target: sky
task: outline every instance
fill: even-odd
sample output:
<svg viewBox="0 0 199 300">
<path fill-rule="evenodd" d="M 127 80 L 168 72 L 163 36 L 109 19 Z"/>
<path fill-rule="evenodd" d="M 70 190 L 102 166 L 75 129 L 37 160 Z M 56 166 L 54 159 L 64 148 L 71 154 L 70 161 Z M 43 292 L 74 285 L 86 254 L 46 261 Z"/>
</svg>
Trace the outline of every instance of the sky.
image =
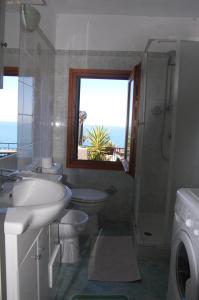
<svg viewBox="0 0 199 300">
<path fill-rule="evenodd" d="M 127 96 L 128 86 L 128 80 L 86 79 L 81 79 L 80 107 L 80 110 L 87 111 L 87 118 L 84 124 L 91 125 L 116 126 L 124 127 L 126 124 Z M 0 122 L 4 121 L 11 122 L 17 122 L 18 104 L 18 77 L 12 77 L 4 76 L 4 89 L 0 91 Z"/>
<path fill-rule="evenodd" d="M 0 122 L 17 122 L 18 106 L 18 77 L 12 76 L 4 76 L 4 88 L 0 90 Z"/>
<path fill-rule="evenodd" d="M 84 123 L 86 125 L 94 125 L 113 126 L 126 127 L 127 98 L 128 86 L 128 80 L 96 79 L 88 79 L 84 78 L 86 79 L 81 79 L 80 100 L 80 110 L 87 112 L 87 118 Z"/>
</svg>

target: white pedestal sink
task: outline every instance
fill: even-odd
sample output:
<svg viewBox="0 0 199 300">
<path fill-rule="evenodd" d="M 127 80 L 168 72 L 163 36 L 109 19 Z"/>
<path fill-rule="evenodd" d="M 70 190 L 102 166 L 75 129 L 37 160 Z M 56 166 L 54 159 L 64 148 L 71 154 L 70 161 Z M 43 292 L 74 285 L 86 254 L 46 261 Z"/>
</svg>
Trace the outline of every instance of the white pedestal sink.
<svg viewBox="0 0 199 300">
<path fill-rule="evenodd" d="M 8 207 L 4 224 L 4 230 L 5 234 L 13 234 L 18 235 L 24 232 L 27 228 L 32 229 L 37 229 L 47 225 L 53 221 L 67 205 L 71 198 L 71 193 L 70 189 L 60 183 L 56 183 L 49 180 L 38 178 L 23 178 L 22 180 L 14 184 L 13 190 L 9 195 L 9 200 L 12 204 L 12 207 Z"/>
</svg>

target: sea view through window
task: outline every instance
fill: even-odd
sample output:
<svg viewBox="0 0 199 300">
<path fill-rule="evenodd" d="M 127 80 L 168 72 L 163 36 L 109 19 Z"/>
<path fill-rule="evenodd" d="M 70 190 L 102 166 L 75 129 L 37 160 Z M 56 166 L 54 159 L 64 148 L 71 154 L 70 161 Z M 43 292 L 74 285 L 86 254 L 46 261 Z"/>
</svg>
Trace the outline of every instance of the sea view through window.
<svg viewBox="0 0 199 300">
<path fill-rule="evenodd" d="M 127 107 L 128 80 L 111 79 L 81 78 L 80 85 L 79 108 L 79 121 L 78 128 L 79 126 L 78 159 L 91 160 L 116 161 L 119 157 L 123 157 L 124 154 L 125 142 Z"/>
</svg>

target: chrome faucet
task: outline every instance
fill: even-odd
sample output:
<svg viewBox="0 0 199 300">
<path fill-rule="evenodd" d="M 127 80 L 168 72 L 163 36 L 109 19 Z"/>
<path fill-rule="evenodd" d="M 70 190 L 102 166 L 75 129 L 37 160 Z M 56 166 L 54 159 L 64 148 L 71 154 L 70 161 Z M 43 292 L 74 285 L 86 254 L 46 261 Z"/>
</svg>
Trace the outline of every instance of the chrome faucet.
<svg viewBox="0 0 199 300">
<path fill-rule="evenodd" d="M 32 172 L 38 173 L 42 173 L 42 167 L 38 165 L 34 165 L 33 167 L 32 165 Z"/>
<path fill-rule="evenodd" d="M 4 189 L 3 188 L 3 184 L 6 182 L 13 181 L 18 181 L 22 180 L 22 175 L 21 177 L 18 173 L 20 172 L 18 170 L 4 169 L 0 169 L 0 190 Z"/>
<path fill-rule="evenodd" d="M 0 175 L 6 175 L 14 173 L 18 172 L 16 171 L 18 170 L 14 170 L 5 168 L 1 168 L 0 171 Z"/>
</svg>

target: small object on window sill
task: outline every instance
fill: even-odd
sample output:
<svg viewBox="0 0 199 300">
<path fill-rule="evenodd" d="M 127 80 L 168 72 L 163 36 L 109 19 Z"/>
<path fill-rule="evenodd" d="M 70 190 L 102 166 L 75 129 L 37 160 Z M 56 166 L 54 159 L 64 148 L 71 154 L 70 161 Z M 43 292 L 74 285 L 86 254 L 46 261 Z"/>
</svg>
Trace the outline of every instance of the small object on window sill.
<svg viewBox="0 0 199 300">
<path fill-rule="evenodd" d="M 126 173 L 129 171 L 129 165 L 126 159 L 121 159 L 121 161 L 123 168 Z"/>
<path fill-rule="evenodd" d="M 43 157 L 41 160 L 42 164 L 42 168 L 46 168 L 47 169 L 52 167 L 52 162 L 53 164 L 52 159 L 52 157 Z"/>
</svg>

